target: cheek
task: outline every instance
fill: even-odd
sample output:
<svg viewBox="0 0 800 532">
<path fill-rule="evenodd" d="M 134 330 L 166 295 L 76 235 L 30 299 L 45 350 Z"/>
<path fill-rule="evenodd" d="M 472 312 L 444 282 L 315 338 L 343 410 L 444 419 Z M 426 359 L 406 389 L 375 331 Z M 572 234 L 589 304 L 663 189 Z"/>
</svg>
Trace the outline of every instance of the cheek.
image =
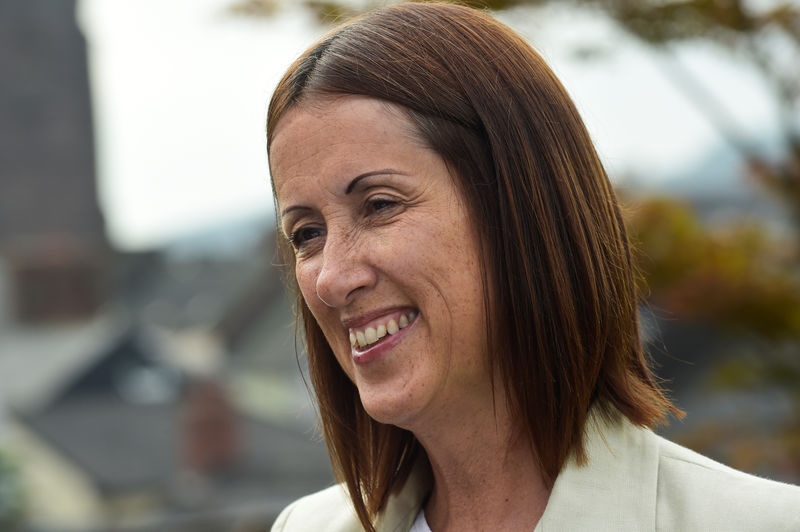
<svg viewBox="0 0 800 532">
<path fill-rule="evenodd" d="M 450 305 L 458 326 L 469 332 L 472 341 L 484 333 L 485 319 L 483 277 L 480 258 L 480 248 L 477 235 L 470 231 L 464 230 L 454 230 L 442 235 L 442 240 L 446 243 L 439 249 L 440 262 L 445 272 L 448 283 L 446 288 Z M 450 226 L 464 228 L 472 222 L 463 216 Z"/>
</svg>

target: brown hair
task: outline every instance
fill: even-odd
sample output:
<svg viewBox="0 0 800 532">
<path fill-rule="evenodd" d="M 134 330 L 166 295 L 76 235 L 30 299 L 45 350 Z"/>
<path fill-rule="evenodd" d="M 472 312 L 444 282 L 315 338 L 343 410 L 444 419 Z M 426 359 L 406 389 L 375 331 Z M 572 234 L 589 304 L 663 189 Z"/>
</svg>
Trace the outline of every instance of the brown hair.
<svg viewBox="0 0 800 532">
<path fill-rule="evenodd" d="M 615 196 L 585 128 L 568 94 L 540 56 L 516 33 L 480 11 L 454 5 L 406 3 L 379 10 L 338 27 L 303 54 L 281 80 L 270 103 L 267 128 L 268 150 L 281 117 L 300 102 L 328 95 L 364 95 L 404 107 L 422 139 L 444 159 L 462 191 L 480 232 L 488 322 L 487 334 L 512 410 L 538 461 L 547 483 L 553 482 L 571 452 L 584 462 L 583 431 L 590 407 L 596 404 L 608 418 L 617 410 L 637 425 L 650 426 L 678 411 L 661 392 L 645 361 L 640 340 L 634 274 L 628 240 Z M 391 493 L 403 485 L 420 446 L 410 432 L 372 420 L 361 406 L 356 387 L 345 375 L 297 289 L 304 328 L 311 380 L 317 394 L 323 429 L 336 474 L 347 486 L 360 521 L 368 531 Z"/>
</svg>

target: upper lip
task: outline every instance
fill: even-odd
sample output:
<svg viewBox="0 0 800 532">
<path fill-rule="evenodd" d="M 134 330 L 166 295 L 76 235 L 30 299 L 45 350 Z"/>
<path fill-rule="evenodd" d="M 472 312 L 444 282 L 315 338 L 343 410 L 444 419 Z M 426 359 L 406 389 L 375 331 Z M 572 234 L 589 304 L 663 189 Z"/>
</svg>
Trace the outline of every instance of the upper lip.
<svg viewBox="0 0 800 532">
<path fill-rule="evenodd" d="M 414 307 L 407 305 L 403 305 L 399 306 L 387 307 L 370 311 L 355 315 L 343 317 L 340 322 L 348 329 L 354 329 L 366 324 L 376 319 L 394 312 L 414 309 Z"/>
</svg>

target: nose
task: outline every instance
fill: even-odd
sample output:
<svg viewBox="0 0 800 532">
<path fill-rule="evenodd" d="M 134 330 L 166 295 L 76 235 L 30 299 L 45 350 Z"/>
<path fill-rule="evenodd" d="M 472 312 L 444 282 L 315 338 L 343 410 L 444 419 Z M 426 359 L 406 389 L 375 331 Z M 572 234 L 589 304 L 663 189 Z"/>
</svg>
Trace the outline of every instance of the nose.
<svg viewBox="0 0 800 532">
<path fill-rule="evenodd" d="M 323 250 L 322 265 L 316 280 L 316 289 L 318 298 L 328 307 L 342 308 L 353 302 L 359 294 L 374 286 L 377 279 L 375 270 L 368 261 L 366 246 L 359 246 L 354 235 L 339 235 L 329 232 Z"/>
</svg>

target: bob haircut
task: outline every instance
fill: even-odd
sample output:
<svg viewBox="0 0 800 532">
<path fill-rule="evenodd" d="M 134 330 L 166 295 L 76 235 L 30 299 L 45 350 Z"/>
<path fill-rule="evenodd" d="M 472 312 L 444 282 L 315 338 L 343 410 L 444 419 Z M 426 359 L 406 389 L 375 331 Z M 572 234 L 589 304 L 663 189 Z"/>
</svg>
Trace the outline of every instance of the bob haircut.
<svg viewBox="0 0 800 532">
<path fill-rule="evenodd" d="M 465 199 L 480 235 L 488 346 L 521 436 L 529 441 L 547 484 L 551 486 L 571 452 L 584 464 L 583 428 L 593 405 L 608 419 L 619 412 L 636 425 L 649 426 L 664 421 L 668 413 L 681 415 L 660 390 L 646 362 L 640 342 L 634 267 L 618 203 L 588 134 L 568 94 L 540 56 L 517 34 L 481 11 L 449 4 L 406 3 L 377 10 L 336 28 L 297 59 L 277 86 L 269 106 L 267 129 L 268 151 L 281 118 L 290 110 L 317 99 L 349 95 L 368 96 L 400 106 L 417 129 L 418 137 L 443 158 Z M 323 431 L 337 478 L 346 484 L 356 512 L 366 530 L 374 530 L 373 522 L 392 492 L 402 487 L 421 449 L 411 432 L 372 420 L 361 406 L 357 388 L 342 371 L 290 273 L 304 329 L 310 376 L 317 398 Z M 281 243 L 290 270 L 295 258 L 287 242 Z"/>
</svg>

